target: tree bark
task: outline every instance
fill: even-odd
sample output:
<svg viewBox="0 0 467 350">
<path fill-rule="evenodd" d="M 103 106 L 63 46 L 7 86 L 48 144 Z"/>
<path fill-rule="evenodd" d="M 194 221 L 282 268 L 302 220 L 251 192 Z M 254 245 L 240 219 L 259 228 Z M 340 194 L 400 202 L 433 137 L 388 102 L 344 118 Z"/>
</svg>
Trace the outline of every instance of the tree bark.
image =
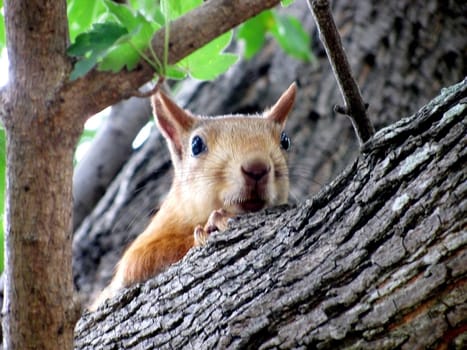
<svg viewBox="0 0 467 350">
<path fill-rule="evenodd" d="M 467 176 L 463 167 L 467 157 L 467 78 L 460 83 L 449 88 L 414 115 L 379 131 L 357 159 L 345 172 L 317 195 L 297 206 L 277 208 L 239 218 L 227 232 L 214 234 L 206 247 L 192 250 L 183 260 L 148 282 L 132 287 L 108 302 L 95 313 L 85 314 L 77 326 L 76 349 L 127 348 L 221 348 L 225 349 L 310 348 L 336 349 L 345 348 L 371 349 L 464 348 L 466 339 L 467 223 Z"/>
<path fill-rule="evenodd" d="M 3 310 L 3 325 L 4 347 L 8 349 L 68 349 L 72 347 L 74 325 L 78 314 L 73 301 L 73 289 L 71 255 L 71 185 L 73 152 L 82 126 L 65 118 L 62 103 L 55 93 L 63 83 L 71 66 L 65 54 L 68 43 L 68 32 L 65 1 L 6 1 L 5 8 L 9 59 L 10 63 L 9 82 L 2 98 L 4 105 L 2 120 L 7 132 L 7 182 L 5 260 L 5 288 Z"/>
</svg>

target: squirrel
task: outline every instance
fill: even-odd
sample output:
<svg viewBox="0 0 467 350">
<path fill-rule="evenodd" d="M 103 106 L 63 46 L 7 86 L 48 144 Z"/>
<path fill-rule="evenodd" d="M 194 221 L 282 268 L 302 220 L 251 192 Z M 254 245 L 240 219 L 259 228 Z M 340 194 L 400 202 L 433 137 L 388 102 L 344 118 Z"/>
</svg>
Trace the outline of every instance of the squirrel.
<svg viewBox="0 0 467 350">
<path fill-rule="evenodd" d="M 113 296 L 120 290 L 153 277 L 183 257 L 191 247 L 204 245 L 211 232 L 226 230 L 230 218 L 243 213 L 259 211 L 263 208 L 287 203 L 289 188 L 288 170 L 286 153 L 290 146 L 290 140 L 284 131 L 286 121 L 294 103 L 297 87 L 293 82 L 273 106 L 259 115 L 228 115 L 217 117 L 197 116 L 181 108 L 161 91 L 157 92 L 151 99 L 157 125 L 167 142 L 174 169 L 174 178 L 168 194 L 147 228 L 129 246 L 118 263 L 111 283 L 104 289 L 89 309 L 94 310 L 105 300 Z"/>
</svg>

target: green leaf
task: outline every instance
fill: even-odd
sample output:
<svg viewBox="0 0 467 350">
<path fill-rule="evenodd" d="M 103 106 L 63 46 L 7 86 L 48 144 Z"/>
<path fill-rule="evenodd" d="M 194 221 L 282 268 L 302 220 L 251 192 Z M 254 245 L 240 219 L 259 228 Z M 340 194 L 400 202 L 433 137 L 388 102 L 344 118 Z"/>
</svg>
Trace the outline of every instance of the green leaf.
<svg viewBox="0 0 467 350">
<path fill-rule="evenodd" d="M 126 5 L 118 4 L 109 0 L 104 0 L 107 7 L 110 13 L 119 24 L 126 28 L 129 34 L 121 37 L 108 51 L 102 59 L 98 66 L 99 70 L 118 72 L 125 67 L 129 70 L 134 69 L 141 58 L 140 53 L 144 52 L 147 48 L 155 31 L 161 27 L 156 23 L 151 23 L 139 12 L 135 12 Z"/>
<path fill-rule="evenodd" d="M 143 21 L 135 30 L 127 35 L 121 37 L 112 48 L 110 48 L 102 60 L 98 67 L 99 70 L 117 72 L 125 67 L 129 70 L 134 69 L 140 60 L 140 53 L 147 49 L 153 35 L 154 30 L 148 22 Z"/>
<path fill-rule="evenodd" d="M 216 78 L 221 74 L 225 73 L 231 66 L 237 62 L 238 56 L 234 54 L 225 54 L 221 54 L 216 57 L 211 59 L 207 61 L 201 62 L 196 66 L 196 69 L 191 69 L 190 74 L 193 78 L 201 80 L 212 80 Z"/>
<path fill-rule="evenodd" d="M 165 77 L 169 79 L 173 79 L 178 80 L 184 79 L 187 75 L 187 73 L 178 67 L 176 66 L 167 66 L 165 70 Z"/>
<path fill-rule="evenodd" d="M 72 45 L 67 50 L 68 55 L 79 57 L 87 54 L 91 52 L 103 52 L 112 46 L 119 38 L 128 33 L 127 29 L 116 23 L 110 22 L 105 23 L 98 23 L 94 24 L 92 30 L 86 33 L 80 34 Z"/>
<path fill-rule="evenodd" d="M 96 23 L 93 27 L 92 31 L 79 35 L 76 39 L 75 43 L 70 46 L 66 52 L 71 56 L 82 57 L 75 65 L 70 77 L 71 81 L 83 76 L 92 69 L 101 58 L 104 57 L 116 41 L 124 35 L 128 33 L 126 29 L 116 23 Z"/>
<path fill-rule="evenodd" d="M 131 45 L 128 41 L 127 43 L 123 43 L 112 48 L 108 52 L 98 65 L 98 70 L 105 71 L 111 71 L 115 73 L 120 71 L 126 66 L 129 71 L 135 68 L 140 59 L 140 55 Z"/>
<path fill-rule="evenodd" d="M 166 20 L 165 16 L 162 12 L 160 8 L 156 8 L 155 12 L 154 13 L 153 22 L 158 24 L 161 27 L 165 26 L 166 22 Z"/>
<path fill-rule="evenodd" d="M 97 64 L 98 56 L 99 55 L 94 54 L 89 57 L 85 59 L 79 61 L 75 63 L 73 70 L 70 75 L 70 80 L 73 81 L 85 75 Z"/>
<path fill-rule="evenodd" d="M 272 29 L 271 33 L 285 52 L 294 57 L 306 61 L 311 61 L 313 57 L 310 48 L 310 44 L 311 40 L 309 35 L 304 31 L 300 22 L 295 18 L 291 16 L 285 16 L 274 13 L 275 20 L 277 25 Z"/>
<path fill-rule="evenodd" d="M 6 44 L 5 28 L 3 12 L 4 12 L 3 2 L 4 1 L 0 0 L 0 55 L 2 51 Z"/>
<path fill-rule="evenodd" d="M 82 133 L 81 138 L 86 140 L 90 140 L 94 139 L 97 132 L 97 130 L 95 129 L 87 129 L 85 128 Z"/>
<path fill-rule="evenodd" d="M 135 29 L 140 25 L 140 21 L 145 19 L 141 16 L 135 15 L 132 10 L 126 5 L 117 3 L 113 1 L 109 0 L 104 0 L 104 3 L 109 12 L 117 21 L 120 24 L 128 30 L 129 32 Z"/>
<path fill-rule="evenodd" d="M 163 7 L 163 3 L 161 0 L 161 9 L 167 19 L 167 16 L 169 20 L 173 20 L 179 17 L 197 7 L 202 4 L 203 0 L 185 0 L 181 1 L 177 0 L 167 0 L 167 8 Z"/>
<path fill-rule="evenodd" d="M 245 45 L 245 49 L 244 54 L 245 58 L 249 59 L 255 55 L 263 46 L 265 41 L 266 34 L 275 24 L 275 20 L 270 10 L 267 10 L 252 18 L 247 21 L 240 26 L 237 32 L 237 38 L 243 40 Z"/>
<path fill-rule="evenodd" d="M 102 1 L 90 0 L 67 0 L 67 15 L 71 41 L 73 42 L 78 35 L 84 32 L 89 30 L 96 21 L 105 13 L 106 9 Z"/>
<path fill-rule="evenodd" d="M 201 48 L 197 50 L 182 60 L 177 65 L 188 72 L 193 77 L 202 80 L 210 80 L 225 72 L 227 69 L 237 61 L 238 57 L 232 54 L 224 54 L 222 52 L 230 42 L 232 37 L 232 30 L 215 39 Z"/>
<path fill-rule="evenodd" d="M 150 22 L 152 23 L 156 22 L 159 26 L 163 26 L 165 22 L 165 18 L 161 11 L 160 6 L 156 1 L 152 0 L 131 0 L 127 1 L 131 8 L 140 13 Z"/>
</svg>

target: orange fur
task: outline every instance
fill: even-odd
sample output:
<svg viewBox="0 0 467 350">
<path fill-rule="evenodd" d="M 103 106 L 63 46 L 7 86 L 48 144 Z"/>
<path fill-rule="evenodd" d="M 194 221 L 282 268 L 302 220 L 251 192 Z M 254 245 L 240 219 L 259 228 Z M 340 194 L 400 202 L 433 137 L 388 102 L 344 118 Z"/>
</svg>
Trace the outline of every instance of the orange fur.
<svg viewBox="0 0 467 350">
<path fill-rule="evenodd" d="M 149 236 L 139 237 L 129 249 L 125 253 L 122 259 L 119 263 L 122 267 L 121 271 L 123 275 L 123 281 L 122 285 L 125 287 L 136 283 L 144 281 L 164 270 L 168 266 L 176 262 L 182 258 L 194 244 L 194 238 L 191 231 L 189 235 L 172 231 L 173 233 L 167 233 L 162 236 Z"/>
</svg>

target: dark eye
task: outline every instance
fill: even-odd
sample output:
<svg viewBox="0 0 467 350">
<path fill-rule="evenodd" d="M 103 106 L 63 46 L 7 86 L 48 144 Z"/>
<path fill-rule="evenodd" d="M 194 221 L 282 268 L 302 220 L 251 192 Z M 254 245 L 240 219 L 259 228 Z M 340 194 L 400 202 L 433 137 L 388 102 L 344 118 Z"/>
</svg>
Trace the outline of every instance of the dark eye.
<svg viewBox="0 0 467 350">
<path fill-rule="evenodd" d="M 207 148 L 203 140 L 200 136 L 197 135 L 193 137 L 191 144 L 191 148 L 192 156 L 197 156 L 203 152 L 207 150 Z"/>
<path fill-rule="evenodd" d="M 282 149 L 287 151 L 290 147 L 291 143 L 290 139 L 286 134 L 285 132 L 281 132 L 280 140 L 280 144 Z"/>
</svg>

